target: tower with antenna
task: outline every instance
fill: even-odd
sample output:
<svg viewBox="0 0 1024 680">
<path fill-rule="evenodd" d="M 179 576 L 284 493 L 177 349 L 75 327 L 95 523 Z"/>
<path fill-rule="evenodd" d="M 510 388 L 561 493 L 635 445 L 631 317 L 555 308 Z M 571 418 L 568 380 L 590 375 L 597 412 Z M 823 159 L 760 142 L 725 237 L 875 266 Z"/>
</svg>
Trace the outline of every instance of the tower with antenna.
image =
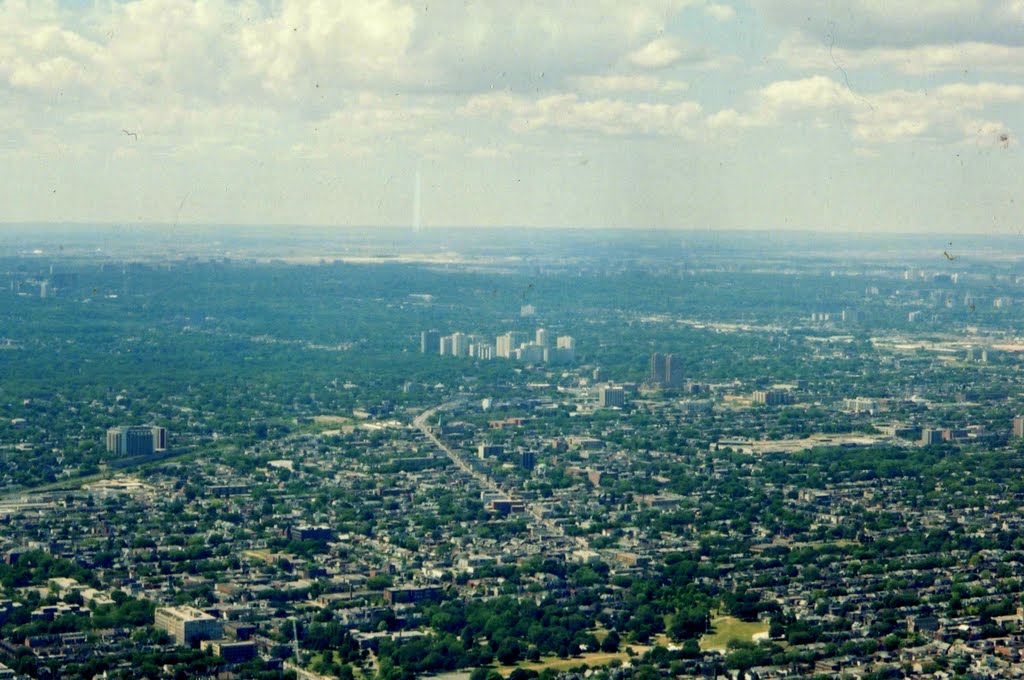
<svg viewBox="0 0 1024 680">
<path fill-rule="evenodd" d="M 413 232 L 416 233 L 420 232 L 421 228 L 421 174 L 419 169 L 417 168 L 415 176 L 413 210 Z"/>
</svg>

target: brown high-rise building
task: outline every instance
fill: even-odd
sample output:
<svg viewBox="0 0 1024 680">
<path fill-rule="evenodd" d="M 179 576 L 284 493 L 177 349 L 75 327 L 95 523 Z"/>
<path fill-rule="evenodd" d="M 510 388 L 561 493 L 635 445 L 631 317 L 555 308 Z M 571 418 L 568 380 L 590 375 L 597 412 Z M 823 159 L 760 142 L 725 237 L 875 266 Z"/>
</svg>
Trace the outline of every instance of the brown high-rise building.
<svg viewBox="0 0 1024 680">
<path fill-rule="evenodd" d="M 650 382 L 654 384 L 663 384 L 665 379 L 665 368 L 664 355 L 657 353 L 652 353 L 650 361 Z"/>
<path fill-rule="evenodd" d="M 665 356 L 664 360 L 665 368 L 665 372 L 664 385 L 671 387 L 680 387 L 684 384 L 683 371 L 683 363 L 681 357 L 669 354 Z"/>
<path fill-rule="evenodd" d="M 428 354 L 438 354 L 440 350 L 440 343 L 441 335 L 439 331 L 435 329 L 425 330 L 421 332 L 421 353 Z"/>
<path fill-rule="evenodd" d="M 683 369 L 683 363 L 681 357 L 670 354 L 653 353 L 651 356 L 650 371 L 650 383 L 670 387 L 680 387 L 684 384 Z"/>
<path fill-rule="evenodd" d="M 625 394 L 623 388 L 608 385 L 600 387 L 599 392 L 599 398 L 598 403 L 601 408 L 622 408 L 625 404 Z"/>
</svg>

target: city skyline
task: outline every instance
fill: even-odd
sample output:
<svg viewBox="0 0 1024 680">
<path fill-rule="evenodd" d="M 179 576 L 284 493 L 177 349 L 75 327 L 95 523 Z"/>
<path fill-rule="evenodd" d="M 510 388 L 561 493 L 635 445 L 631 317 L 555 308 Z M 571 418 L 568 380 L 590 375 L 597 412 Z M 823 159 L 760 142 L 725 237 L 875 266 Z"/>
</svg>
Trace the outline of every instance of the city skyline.
<svg viewBox="0 0 1024 680">
<path fill-rule="evenodd" d="M 74 2 L 23 3 L 0 2 L 0 119 L 4 126 L 0 225 L 43 222 L 330 225 L 544 227 L 1019 233 L 1021 100 L 1022 13 L 1018 3 L 819 3 L 760 0 L 741 2 L 506 3 L 465 7 L 451 3 L 354 2 L 337 9 L 320 4 L 157 0 L 89 4 Z"/>
<path fill-rule="evenodd" d="M 993 246 L 971 253 L 924 235 L 914 239 L 862 238 L 852 250 L 779 237 L 699 239 L 696 252 L 672 233 L 593 234 L 583 245 L 556 232 L 488 234 L 458 259 L 283 260 L 303 239 L 298 229 L 254 254 L 228 230 L 174 253 L 130 230 L 152 252 L 96 250 L 97 237 L 27 242 L 4 231 L 0 403 L 0 515 L 0 677 L 283 679 L 307 673 L 350 680 L 403 680 L 452 673 L 455 680 L 628 680 L 723 677 L 1020 677 L 1024 647 L 1021 569 L 1024 525 L 1024 263 Z M 928 260 L 908 262 L 877 243 L 939 244 Z M 352 252 L 384 253 L 390 242 L 353 236 Z"/>
</svg>

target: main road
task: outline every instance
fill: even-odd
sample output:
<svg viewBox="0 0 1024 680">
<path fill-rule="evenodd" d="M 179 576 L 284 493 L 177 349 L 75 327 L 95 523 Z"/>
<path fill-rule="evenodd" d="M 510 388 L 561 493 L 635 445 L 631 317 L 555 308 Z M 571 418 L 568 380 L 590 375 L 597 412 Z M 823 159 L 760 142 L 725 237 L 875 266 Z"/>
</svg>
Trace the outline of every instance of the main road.
<svg viewBox="0 0 1024 680">
<path fill-rule="evenodd" d="M 494 480 L 473 466 L 460 455 L 451 449 L 444 441 L 440 439 L 429 424 L 429 420 L 439 412 L 462 404 L 463 402 L 453 401 L 439 405 L 421 413 L 414 419 L 413 424 L 436 446 L 447 455 L 450 460 L 462 471 L 476 480 L 485 490 L 498 494 L 506 494 Z"/>
<path fill-rule="evenodd" d="M 500 487 L 494 480 L 481 470 L 474 466 L 461 455 L 446 444 L 428 423 L 437 413 L 462 405 L 465 401 L 459 400 L 447 402 L 424 411 L 414 418 L 413 425 L 449 458 L 456 467 L 475 480 L 485 490 L 492 493 L 510 496 L 508 492 Z M 562 539 L 567 539 L 564 529 L 552 519 L 544 517 L 542 504 L 523 500 L 528 520 L 535 528 L 540 528 L 549 535 Z M 589 545 L 583 537 L 573 537 L 573 541 L 578 549 L 589 550 Z"/>
</svg>

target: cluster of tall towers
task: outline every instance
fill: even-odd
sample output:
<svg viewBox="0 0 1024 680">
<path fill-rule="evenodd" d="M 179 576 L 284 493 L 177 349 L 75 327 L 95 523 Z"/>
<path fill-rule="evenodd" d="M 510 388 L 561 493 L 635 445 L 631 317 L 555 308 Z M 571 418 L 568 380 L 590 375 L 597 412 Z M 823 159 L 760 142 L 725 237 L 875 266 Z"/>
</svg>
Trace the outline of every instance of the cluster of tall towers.
<svg viewBox="0 0 1024 680">
<path fill-rule="evenodd" d="M 510 331 L 496 337 L 494 344 L 478 336 L 457 332 L 443 337 L 438 330 L 422 331 L 420 341 L 422 353 L 435 353 L 445 356 L 467 357 L 487 360 L 497 358 L 512 359 L 527 363 L 569 363 L 575 360 L 575 339 L 568 335 L 553 337 L 548 330 L 539 327 L 533 335 L 519 331 Z"/>
</svg>

